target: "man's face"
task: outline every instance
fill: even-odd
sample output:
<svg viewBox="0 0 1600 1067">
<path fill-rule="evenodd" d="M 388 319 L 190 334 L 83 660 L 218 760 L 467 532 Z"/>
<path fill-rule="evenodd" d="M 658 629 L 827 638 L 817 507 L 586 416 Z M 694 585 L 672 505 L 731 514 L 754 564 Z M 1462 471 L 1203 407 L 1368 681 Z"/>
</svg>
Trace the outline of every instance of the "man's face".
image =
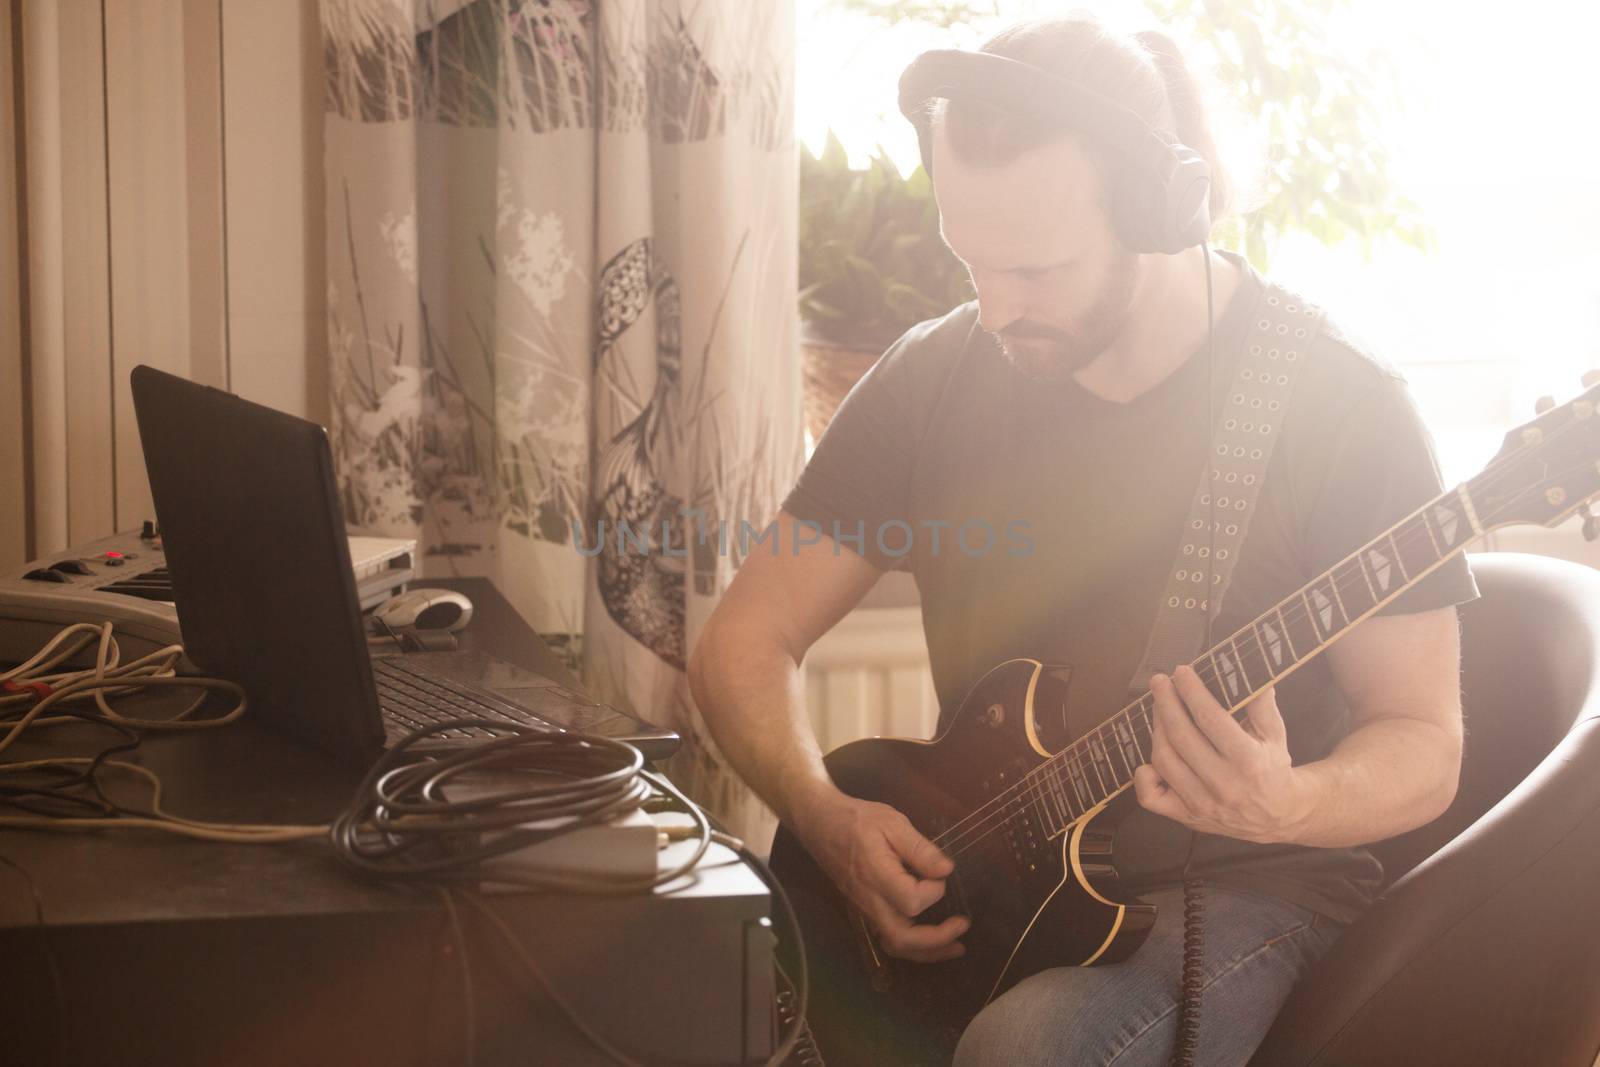
<svg viewBox="0 0 1600 1067">
<path fill-rule="evenodd" d="M 945 241 L 969 269 L 979 299 L 980 325 L 996 337 L 1007 357 L 1021 372 L 1035 379 L 1064 380 L 1091 363 L 1122 333 L 1140 276 L 1140 260 L 1116 239 L 1103 199 L 1101 174 L 1075 137 L 1066 136 L 1026 152 L 1004 166 L 970 164 L 951 153 L 941 129 L 935 132 L 934 155 L 935 187 Z"/>
</svg>

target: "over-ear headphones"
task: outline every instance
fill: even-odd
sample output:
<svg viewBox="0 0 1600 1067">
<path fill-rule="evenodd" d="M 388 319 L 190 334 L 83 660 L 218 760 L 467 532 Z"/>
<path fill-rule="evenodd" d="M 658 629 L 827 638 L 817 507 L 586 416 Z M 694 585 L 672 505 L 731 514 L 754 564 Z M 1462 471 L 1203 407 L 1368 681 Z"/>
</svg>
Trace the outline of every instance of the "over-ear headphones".
<svg viewBox="0 0 1600 1067">
<path fill-rule="evenodd" d="M 1126 247 L 1135 252 L 1172 254 L 1207 241 L 1210 229 L 1210 169 L 1205 159 L 1192 149 L 1156 130 L 1132 111 L 1099 94 L 1035 66 L 992 53 L 943 49 L 924 52 L 907 67 L 899 82 L 899 109 L 917 128 L 923 166 L 931 176 L 933 144 L 929 103 L 937 99 L 969 99 L 1050 122 L 1085 135 L 1111 149 L 1113 165 L 1106 177 L 1109 206 L 1116 231 Z"/>
</svg>

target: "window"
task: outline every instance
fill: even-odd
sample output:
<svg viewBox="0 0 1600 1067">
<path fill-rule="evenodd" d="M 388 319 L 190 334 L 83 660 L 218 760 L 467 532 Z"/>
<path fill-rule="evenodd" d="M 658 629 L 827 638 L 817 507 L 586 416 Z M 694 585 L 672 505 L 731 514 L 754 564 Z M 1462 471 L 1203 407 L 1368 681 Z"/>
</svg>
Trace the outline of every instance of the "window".
<svg viewBox="0 0 1600 1067">
<path fill-rule="evenodd" d="M 1342 40 L 1385 40 L 1396 63 L 1404 109 L 1395 113 L 1386 140 L 1391 178 L 1419 207 L 1436 234 L 1436 248 L 1427 255 L 1396 242 L 1378 241 L 1367 259 L 1354 241 L 1329 248 L 1306 235 L 1293 235 L 1272 248 L 1271 274 L 1328 307 L 1343 325 L 1403 370 L 1437 442 L 1447 483 L 1470 477 L 1494 454 L 1506 429 L 1530 417 L 1537 396 L 1572 397 L 1585 370 L 1600 365 L 1600 140 L 1588 133 L 1593 116 L 1592 45 L 1600 31 L 1600 9 L 1553 0 L 1534 0 L 1492 15 L 1440 0 L 1398 4 L 1375 0 L 1348 0 L 1336 15 Z M 951 30 L 909 20 L 893 25 L 816 0 L 798 0 L 798 132 L 815 149 L 831 127 L 860 161 L 880 142 L 904 171 L 917 164 L 915 136 L 895 108 L 895 82 L 906 63 L 926 47 L 973 46 L 996 27 L 1051 7 L 1036 0 L 987 0 L 997 14 Z"/>
</svg>

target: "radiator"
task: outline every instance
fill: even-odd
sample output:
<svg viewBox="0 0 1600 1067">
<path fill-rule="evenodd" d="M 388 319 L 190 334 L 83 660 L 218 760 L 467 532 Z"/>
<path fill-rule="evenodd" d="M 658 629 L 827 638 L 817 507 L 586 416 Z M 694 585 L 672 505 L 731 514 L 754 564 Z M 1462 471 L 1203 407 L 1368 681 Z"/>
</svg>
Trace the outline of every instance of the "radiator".
<svg viewBox="0 0 1600 1067">
<path fill-rule="evenodd" d="M 851 740 L 873 736 L 894 736 L 930 739 L 939 716 L 918 607 L 908 607 L 859 609 L 849 614 L 811 647 L 804 662 L 807 707 L 820 747 L 825 753 Z"/>
</svg>

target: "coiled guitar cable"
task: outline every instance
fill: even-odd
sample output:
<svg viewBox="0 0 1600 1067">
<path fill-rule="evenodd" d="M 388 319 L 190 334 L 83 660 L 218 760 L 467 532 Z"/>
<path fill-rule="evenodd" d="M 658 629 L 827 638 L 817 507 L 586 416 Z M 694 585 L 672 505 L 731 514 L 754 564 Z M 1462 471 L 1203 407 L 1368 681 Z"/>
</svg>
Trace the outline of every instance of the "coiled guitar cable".
<svg viewBox="0 0 1600 1067">
<path fill-rule="evenodd" d="M 713 837 L 706 816 L 663 777 L 643 769 L 643 757 L 636 747 L 606 737 L 522 727 L 492 720 L 455 720 L 414 731 L 387 751 L 369 770 L 353 801 L 330 825 L 330 840 L 341 862 L 362 874 L 395 880 L 500 882 L 534 888 L 636 893 L 687 875 L 700 863 Z M 641 807 L 652 795 L 652 786 L 676 800 L 695 821 L 697 845 L 680 865 L 645 876 L 498 871 L 489 875 L 479 864 L 546 841 L 583 826 L 597 825 Z M 416 743 L 465 727 L 481 728 L 500 735 L 446 752 L 413 752 Z"/>
<path fill-rule="evenodd" d="M 1189 877 L 1198 834 L 1192 830 L 1181 877 L 1183 894 L 1184 918 L 1183 950 L 1177 1023 L 1170 1067 L 1192 1067 L 1197 1049 L 1204 976 L 1204 906 L 1200 896 L 1200 882 Z M 1215 433 L 1216 366 L 1214 337 L 1215 323 L 1210 242 L 1201 244 L 1205 266 L 1207 315 L 1207 351 L 1208 373 L 1206 433 Z M 1203 651 L 1212 647 L 1212 620 L 1216 612 L 1208 602 L 1215 596 L 1213 569 L 1215 554 L 1215 487 L 1210 485 L 1215 475 L 1211 449 L 1206 448 L 1210 516 L 1208 535 L 1210 546 L 1207 552 L 1206 605 Z"/>
<path fill-rule="evenodd" d="M 1184 925 L 1180 996 L 1171 1067 L 1192 1067 L 1197 1048 L 1204 974 L 1204 934 L 1203 930 L 1204 904 L 1200 894 L 1201 882 L 1187 876 L 1198 835 L 1191 831 L 1190 844 L 1182 878 Z"/>
</svg>

